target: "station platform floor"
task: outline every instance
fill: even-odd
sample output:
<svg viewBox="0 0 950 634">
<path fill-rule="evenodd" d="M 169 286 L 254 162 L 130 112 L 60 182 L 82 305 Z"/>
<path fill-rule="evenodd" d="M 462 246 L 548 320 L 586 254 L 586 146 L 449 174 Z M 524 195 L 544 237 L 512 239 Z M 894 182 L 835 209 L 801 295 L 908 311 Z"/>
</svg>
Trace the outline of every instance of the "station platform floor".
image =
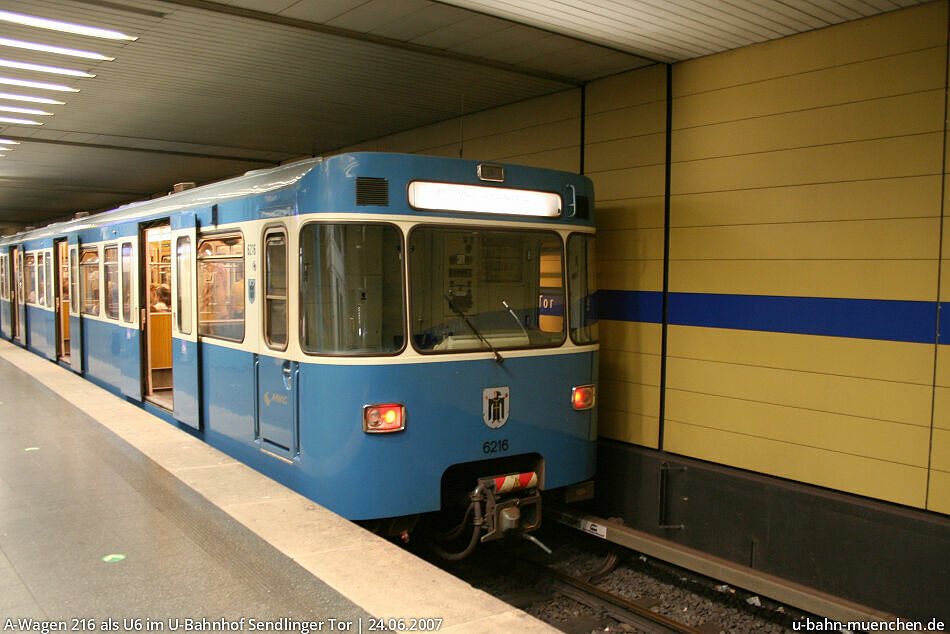
<svg viewBox="0 0 950 634">
<path fill-rule="evenodd" d="M 237 462 L 186 433 L 67 370 L 6 341 L 0 342 L 0 631 L 35 629 L 44 622 L 73 631 L 173 631 L 370 632 L 380 619 L 441 619 L 437 632 L 555 632 L 553 628 L 454 577 Z"/>
</svg>

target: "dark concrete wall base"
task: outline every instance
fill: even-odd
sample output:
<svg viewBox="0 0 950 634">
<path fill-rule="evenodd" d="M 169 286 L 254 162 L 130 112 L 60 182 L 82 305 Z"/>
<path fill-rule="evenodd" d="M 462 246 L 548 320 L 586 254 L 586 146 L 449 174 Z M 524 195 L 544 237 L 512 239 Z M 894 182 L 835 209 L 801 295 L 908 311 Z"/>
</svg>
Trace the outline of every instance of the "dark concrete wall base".
<svg viewBox="0 0 950 634">
<path fill-rule="evenodd" d="M 950 623 L 950 518 L 944 516 L 738 470 L 612 441 L 599 443 L 597 495 L 593 508 L 600 517 L 621 517 L 627 526 L 909 619 L 927 622 L 934 618 Z"/>
</svg>

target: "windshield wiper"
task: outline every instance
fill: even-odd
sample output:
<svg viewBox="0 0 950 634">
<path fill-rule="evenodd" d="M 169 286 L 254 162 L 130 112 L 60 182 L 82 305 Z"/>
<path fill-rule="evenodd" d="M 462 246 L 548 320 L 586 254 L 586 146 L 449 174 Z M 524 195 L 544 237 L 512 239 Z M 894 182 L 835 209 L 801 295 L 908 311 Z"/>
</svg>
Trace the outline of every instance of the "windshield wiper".
<svg viewBox="0 0 950 634">
<path fill-rule="evenodd" d="M 490 350 L 494 355 L 496 362 L 500 364 L 504 362 L 504 358 L 500 354 L 492 345 L 478 330 L 470 321 L 466 316 L 455 304 L 450 294 L 444 294 L 445 298 L 454 312 L 458 315 L 471 330 Z"/>
<path fill-rule="evenodd" d="M 530 341 L 530 337 L 526 329 L 516 314 L 504 298 L 501 302 L 504 307 L 513 318 L 519 326 L 526 338 Z"/>
</svg>

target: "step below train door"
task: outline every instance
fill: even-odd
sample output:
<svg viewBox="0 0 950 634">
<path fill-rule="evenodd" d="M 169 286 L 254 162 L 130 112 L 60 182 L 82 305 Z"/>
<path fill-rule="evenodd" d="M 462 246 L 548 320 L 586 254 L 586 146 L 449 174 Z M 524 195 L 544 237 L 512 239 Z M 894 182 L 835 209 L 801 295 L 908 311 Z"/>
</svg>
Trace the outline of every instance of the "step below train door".
<svg viewBox="0 0 950 634">
<path fill-rule="evenodd" d="M 280 225 L 267 227 L 264 234 L 262 254 L 262 275 L 260 289 L 263 316 L 261 353 L 256 356 L 256 436 L 263 451 L 284 460 L 291 460 L 297 455 L 299 406 L 298 399 L 299 363 L 287 358 L 288 340 L 288 241 L 286 228 Z"/>
<path fill-rule="evenodd" d="M 79 255 L 80 243 L 78 233 L 67 236 L 68 257 L 69 295 L 68 317 L 69 329 L 69 363 L 72 370 L 77 373 L 83 373 L 83 343 L 84 345 L 82 322 L 80 311 L 80 282 Z"/>
<path fill-rule="evenodd" d="M 200 376 L 200 348 L 197 331 L 196 272 L 196 216 L 193 212 L 171 217 L 171 234 L 172 260 L 171 264 L 172 296 L 172 354 L 174 415 L 180 421 L 196 429 L 201 429 Z"/>
</svg>

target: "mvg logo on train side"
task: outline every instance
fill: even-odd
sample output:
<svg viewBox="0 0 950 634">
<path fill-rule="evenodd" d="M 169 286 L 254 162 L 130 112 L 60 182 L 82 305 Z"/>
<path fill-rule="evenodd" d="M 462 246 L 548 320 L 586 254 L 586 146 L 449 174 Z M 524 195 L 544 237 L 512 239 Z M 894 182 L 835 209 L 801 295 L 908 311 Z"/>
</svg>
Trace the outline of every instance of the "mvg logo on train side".
<svg viewBox="0 0 950 634">
<path fill-rule="evenodd" d="M 274 394 L 265 391 L 264 395 L 264 399 L 267 406 L 270 406 L 272 402 L 274 402 L 283 405 L 288 405 L 288 399 L 286 395 Z"/>
<path fill-rule="evenodd" d="M 508 386 L 484 388 L 482 401 L 483 407 L 483 419 L 486 425 L 493 429 L 497 429 L 504 425 L 508 419 L 510 407 L 510 390 Z"/>
</svg>

